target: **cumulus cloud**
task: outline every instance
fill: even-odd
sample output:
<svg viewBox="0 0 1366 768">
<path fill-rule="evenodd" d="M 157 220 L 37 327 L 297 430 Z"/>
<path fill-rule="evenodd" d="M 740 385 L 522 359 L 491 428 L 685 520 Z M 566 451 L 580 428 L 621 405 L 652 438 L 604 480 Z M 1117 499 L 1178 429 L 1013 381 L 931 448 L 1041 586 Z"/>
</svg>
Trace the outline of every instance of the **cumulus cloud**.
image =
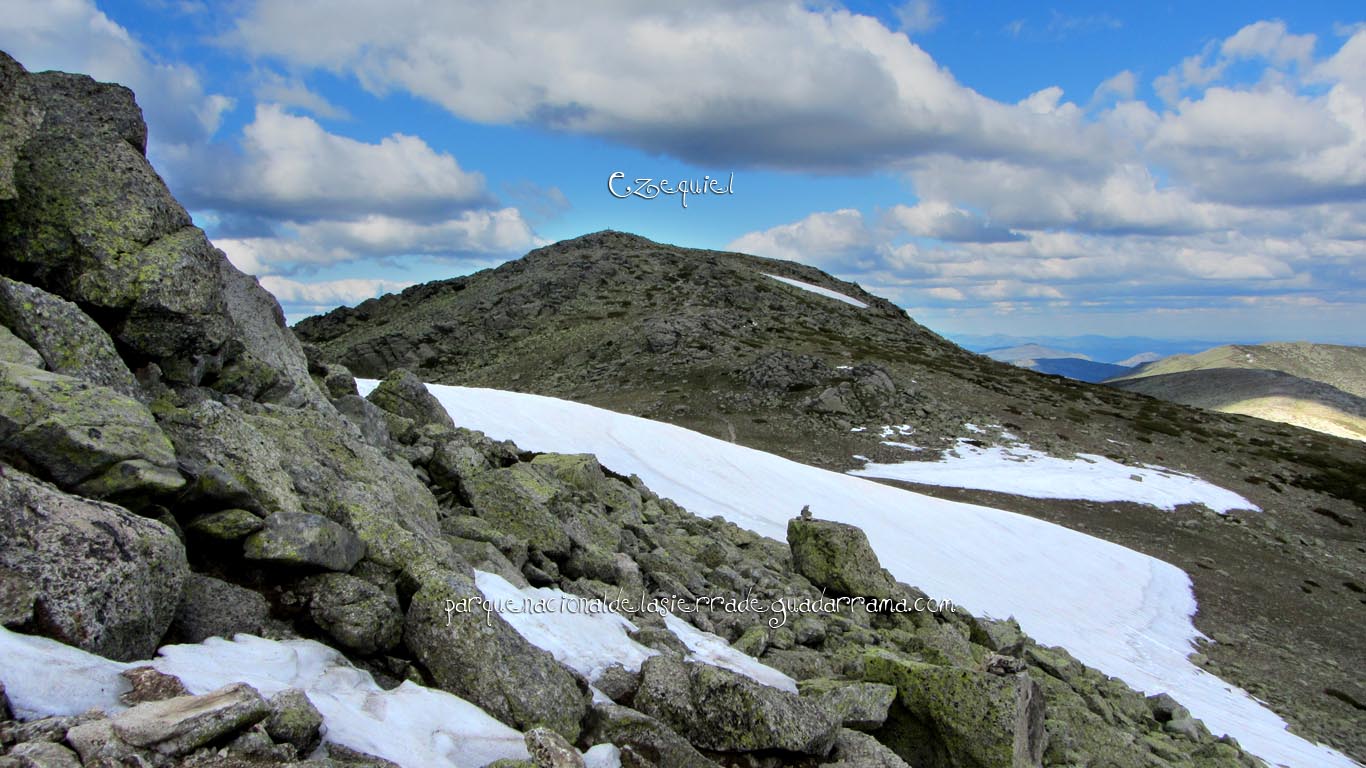
<svg viewBox="0 0 1366 768">
<path fill-rule="evenodd" d="M 681 5 L 609 3 L 547 5 L 524 0 L 495 4 L 446 3 L 418 8 L 415 0 L 382 7 L 364 2 L 286 2 L 262 0 L 239 23 L 234 37 L 249 54 L 287 61 L 292 66 L 350 73 L 376 94 L 400 89 L 432 101 L 464 119 L 493 123 L 527 123 L 556 130 L 597 135 L 698 163 L 799 168 L 869 169 L 923 152 L 946 150 L 969 155 L 992 156 L 1020 152 L 1075 161 L 1102 141 L 1078 123 L 1068 124 L 988 99 L 959 83 L 916 44 L 872 18 L 833 7 L 778 0 L 739 4 L 719 0 Z M 934 15 L 915 3 L 905 7 L 922 23 Z M 304 27 L 316 34 L 296 35 Z"/>
<path fill-rule="evenodd" d="M 417 255 L 483 264 L 545 244 L 522 218 L 517 208 L 505 208 L 494 210 L 467 211 L 454 218 L 432 222 L 417 221 L 375 213 L 354 219 L 320 220 L 304 222 L 285 222 L 271 236 L 238 238 L 219 238 L 215 242 L 241 270 L 254 274 L 309 269 L 361 260 Z"/>
<path fill-rule="evenodd" d="M 841 277 L 856 281 L 910 307 L 998 308 L 1005 301 L 1016 310 L 1029 306 L 1189 308 L 1194 305 L 1229 308 L 1247 303 L 1247 297 L 1308 294 L 1337 299 L 1344 307 L 1354 304 L 1360 313 L 1359 276 L 1352 278 L 1347 274 L 1366 265 L 1366 241 L 1342 241 L 1318 235 L 1226 232 L 1173 234 L 1085 234 L 1067 231 L 1030 230 L 1013 240 L 992 242 L 954 241 L 893 243 L 890 230 L 870 225 L 850 210 L 836 217 L 846 225 L 839 241 L 853 245 L 843 250 L 834 270 Z M 730 247 L 740 250 L 782 239 L 787 254 L 804 252 L 800 237 L 814 221 L 829 221 L 829 215 L 815 214 L 793 225 L 784 225 L 738 238 Z M 887 218 L 902 225 L 912 224 L 917 214 L 933 222 L 936 205 L 898 210 Z M 851 228 L 864 224 L 861 234 Z"/>
<path fill-rule="evenodd" d="M 413 284 L 408 282 L 379 279 L 356 278 L 311 282 L 301 282 L 278 276 L 265 276 L 259 282 L 283 304 L 296 304 L 332 307 L 343 304 L 352 304 L 387 293 L 401 290 Z"/>
<path fill-rule="evenodd" d="M 1138 80 L 1134 72 L 1128 70 L 1124 70 L 1101 82 L 1094 91 L 1091 99 L 1092 103 L 1102 102 L 1110 98 L 1125 99 L 1133 99 L 1137 88 Z"/>
<path fill-rule="evenodd" d="M 225 164 L 216 158 L 211 167 L 203 167 L 190 184 L 190 202 L 196 206 L 261 211 L 292 218 L 344 217 L 372 213 L 401 213 L 407 216 L 442 216 L 462 208 L 485 205 L 490 201 L 482 174 L 465 171 L 452 155 L 435 151 L 419 137 L 396 133 L 375 143 L 366 143 L 328 132 L 312 118 L 290 114 L 278 104 L 258 104 L 254 120 L 243 129 L 240 156 Z"/>
<path fill-rule="evenodd" d="M 1004 227 L 995 226 L 980 216 L 946 202 L 931 200 L 912 206 L 898 205 L 889 210 L 888 217 L 891 223 L 902 228 L 909 236 L 931 238 L 947 241 L 985 242 L 1002 242 L 1021 239 L 1021 236 Z"/>
<path fill-rule="evenodd" d="M 799 221 L 745 234 L 727 246 L 731 250 L 774 258 L 796 261 L 824 268 L 845 271 L 865 269 L 873 265 L 869 252 L 876 238 L 868 228 L 861 213 L 854 209 L 842 209 L 836 211 L 814 213 Z"/>
<path fill-rule="evenodd" d="M 320 94 L 312 90 L 298 77 L 287 77 L 273 71 L 265 70 L 255 74 L 253 94 L 258 102 L 271 103 L 308 112 L 320 118 L 331 119 L 349 119 L 350 115 L 346 110 L 334 104 Z"/>
<path fill-rule="evenodd" d="M 1290 34 L 1285 23 L 1279 20 L 1269 21 L 1259 21 L 1244 27 L 1220 45 L 1220 54 L 1232 59 L 1265 59 L 1277 64 L 1297 63 L 1304 66 L 1309 64 L 1317 39 L 1313 34 L 1299 35 Z"/>
</svg>

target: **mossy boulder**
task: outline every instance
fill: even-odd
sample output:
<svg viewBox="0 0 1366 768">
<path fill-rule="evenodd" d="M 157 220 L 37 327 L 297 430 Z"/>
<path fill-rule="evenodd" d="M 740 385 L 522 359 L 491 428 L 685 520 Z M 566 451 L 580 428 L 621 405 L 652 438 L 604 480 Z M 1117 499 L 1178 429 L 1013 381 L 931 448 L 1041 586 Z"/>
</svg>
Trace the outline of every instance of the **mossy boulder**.
<svg viewBox="0 0 1366 768">
<path fill-rule="evenodd" d="M 860 730 L 872 730 L 884 725 L 889 709 L 896 697 L 896 689 L 891 685 L 870 682 L 824 678 L 801 680 L 798 685 L 800 694 L 817 702 L 838 717 L 843 727 Z"/>
<path fill-rule="evenodd" d="M 868 734 L 847 728 L 840 731 L 834 743 L 830 756 L 832 762 L 825 763 L 823 768 L 911 768 L 897 754 Z M 926 768 L 921 765 L 916 768 Z"/>
<path fill-rule="evenodd" d="M 611 743 L 621 748 L 624 756 L 628 751 L 656 766 L 675 768 L 716 768 L 716 763 L 706 758 L 686 739 L 657 719 L 630 708 L 616 704 L 602 703 L 594 706 L 586 722 L 584 741 L 591 743 Z"/>
<path fill-rule="evenodd" d="M 292 745 L 300 757 L 307 757 L 321 742 L 324 717 L 300 688 L 288 688 L 274 695 L 268 701 L 271 711 L 264 724 L 267 733 L 276 743 L 286 743 Z"/>
<path fill-rule="evenodd" d="M 0 477 L 0 566 L 24 575 L 37 587 L 33 616 L 25 628 L 111 659 L 130 660 L 150 657 L 172 621 L 188 571 L 184 547 L 172 531 L 163 524 L 133 514 L 118 506 L 68 495 L 9 466 Z"/>
<path fill-rule="evenodd" d="M 264 528 L 248 536 L 244 542 L 243 553 L 247 559 L 296 566 L 314 566 L 334 571 L 349 571 L 365 554 L 365 545 L 357 536 L 337 523 L 321 516 L 307 513 L 275 513 L 266 518 Z"/>
<path fill-rule="evenodd" d="M 258 592 L 203 574 L 195 573 L 187 578 L 180 603 L 170 629 L 170 634 L 175 642 L 198 643 L 210 637 L 231 638 L 238 633 L 260 635 L 267 620 L 270 608 L 265 598 Z"/>
<path fill-rule="evenodd" d="M 0 276 L 0 323 L 7 326 L 42 356 L 44 368 L 113 389 L 125 395 L 137 395 L 137 383 L 119 355 L 110 336 L 75 304 L 36 287 Z"/>
<path fill-rule="evenodd" d="M 550 470 L 532 465 L 519 463 L 509 467 L 491 470 L 471 476 L 464 483 L 464 489 L 476 514 L 503 532 L 523 540 L 532 548 L 551 555 L 568 555 L 571 542 L 558 517 L 551 512 L 551 502 L 561 491 L 562 485 Z"/>
<path fill-rule="evenodd" d="M 187 531 L 194 534 L 221 541 L 234 541 L 257 531 L 264 527 L 263 519 L 247 510 L 232 508 L 210 513 L 196 517 L 185 526 Z"/>
<path fill-rule="evenodd" d="M 571 741 L 577 740 L 590 700 L 587 684 L 559 663 L 549 653 L 530 644 L 496 613 L 485 613 L 483 599 L 471 575 L 435 566 L 417 571 L 410 569 L 407 577 L 418 585 L 406 613 L 402 642 L 427 669 L 441 688 L 469 700 L 508 725 L 523 730 L 539 726 L 550 728 Z"/>
<path fill-rule="evenodd" d="M 92 497 L 121 499 L 166 494 L 182 489 L 186 482 L 177 470 L 177 459 L 171 444 L 144 404 L 110 389 L 75 378 L 12 363 L 0 362 L 0 457 L 27 468 L 69 490 Z"/>
<path fill-rule="evenodd" d="M 358 577 L 342 573 L 329 573 L 310 578 L 305 583 L 304 587 L 310 596 L 308 609 L 310 618 L 344 648 L 365 655 L 391 649 L 401 641 L 403 617 L 397 598 L 392 589 L 387 590 Z"/>
<path fill-rule="evenodd" d="M 892 597 L 896 592 L 896 581 L 882 568 L 863 531 L 855 526 L 831 521 L 795 518 L 789 521 L 787 532 L 788 543 L 791 548 L 794 568 L 818 587 L 824 587 L 837 594 L 882 599 Z"/>
<path fill-rule="evenodd" d="M 365 544 L 368 557 L 395 570 L 422 558 L 440 558 L 448 549 L 439 543 L 436 500 L 408 464 L 394 460 L 369 443 L 329 406 L 298 408 L 269 404 L 238 409 L 211 399 L 195 401 L 192 393 L 158 406 L 157 415 L 181 451 L 182 465 L 194 480 L 191 497 L 213 506 L 242 508 L 260 514 L 305 512 L 329 518 L 357 536 Z"/>
<path fill-rule="evenodd" d="M 179 407 L 161 403 L 156 411 L 159 422 L 176 447 L 183 468 L 193 481 L 187 499 L 231 507 L 241 507 L 262 516 L 273 513 L 296 513 L 304 510 L 290 476 L 283 466 L 285 459 L 283 451 L 254 425 L 246 413 L 210 398 Z"/>
<path fill-rule="evenodd" d="M 41 355 L 22 339 L 18 337 L 4 325 L 0 323 L 0 362 L 8 362 L 35 368 L 45 368 L 46 364 Z"/>
<path fill-rule="evenodd" d="M 396 369 L 387 375 L 368 396 L 368 400 L 387 412 L 412 420 L 418 429 L 428 425 L 437 425 L 452 429 L 455 425 L 445 409 L 412 372 L 404 369 Z"/>
<path fill-rule="evenodd" d="M 904 659 L 874 648 L 865 654 L 864 679 L 895 686 L 898 697 L 885 725 L 873 734 L 913 765 L 1040 767 L 1046 744 L 1044 695 L 1027 673 L 999 676 L 962 668 L 939 666 Z"/>
<path fill-rule="evenodd" d="M 704 664 L 685 662 L 668 654 L 648 658 L 642 666 L 640 685 L 633 702 L 636 708 L 668 725 L 700 748 L 726 752 L 745 752 L 772 750 L 822 756 L 828 753 L 840 725 L 836 716 L 812 701 L 782 690 L 763 685 L 741 674 Z"/>
</svg>

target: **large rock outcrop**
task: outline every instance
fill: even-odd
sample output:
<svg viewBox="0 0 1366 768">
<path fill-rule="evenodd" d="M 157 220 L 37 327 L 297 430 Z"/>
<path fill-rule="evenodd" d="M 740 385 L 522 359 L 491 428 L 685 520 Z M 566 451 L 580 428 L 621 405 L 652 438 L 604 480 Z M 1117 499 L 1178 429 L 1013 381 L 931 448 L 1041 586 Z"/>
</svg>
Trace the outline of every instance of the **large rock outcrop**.
<svg viewBox="0 0 1366 768">
<path fill-rule="evenodd" d="M 75 303 L 107 329 L 132 368 L 155 364 L 169 383 L 207 386 L 248 397 L 299 402 L 319 399 L 309 380 L 300 345 L 286 327 L 277 302 L 250 277 L 236 270 L 193 223 L 145 158 L 146 128 L 132 92 L 120 86 L 98 83 L 88 77 L 54 72 L 27 75 L 18 63 L 0 51 L 0 113 L 5 139 L 0 142 L 0 272 Z"/>
</svg>

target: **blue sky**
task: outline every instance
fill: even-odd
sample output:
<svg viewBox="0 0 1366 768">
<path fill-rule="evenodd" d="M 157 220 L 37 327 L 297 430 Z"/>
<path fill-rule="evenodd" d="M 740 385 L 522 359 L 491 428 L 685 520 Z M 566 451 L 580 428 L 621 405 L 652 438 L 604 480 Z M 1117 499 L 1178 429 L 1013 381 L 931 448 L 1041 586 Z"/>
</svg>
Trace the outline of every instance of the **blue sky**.
<svg viewBox="0 0 1366 768">
<path fill-rule="evenodd" d="M 1358 3 L 1140 3 L 754 2 L 377 3 L 344 1 L 11 0 L 0 23 L 0 47 L 31 69 L 77 70 L 134 87 L 151 127 L 150 157 L 172 188 L 227 256 L 277 294 L 291 319 L 411 284 L 495 265 L 542 244 L 610 227 L 685 246 L 731 249 L 805 261 L 894 300 L 922 322 L 945 333 L 1083 334 L 1366 343 L 1366 19 Z M 607 190 L 612 172 L 657 179 L 735 178 L 732 195 L 616 199 Z"/>
</svg>

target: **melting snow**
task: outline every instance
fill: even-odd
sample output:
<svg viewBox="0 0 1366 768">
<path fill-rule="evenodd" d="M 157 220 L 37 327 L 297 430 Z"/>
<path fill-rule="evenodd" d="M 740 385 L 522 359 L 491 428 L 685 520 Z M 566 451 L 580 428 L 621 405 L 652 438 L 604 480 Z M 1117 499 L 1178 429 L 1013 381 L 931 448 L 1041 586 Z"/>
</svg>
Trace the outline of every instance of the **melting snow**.
<svg viewBox="0 0 1366 768">
<path fill-rule="evenodd" d="M 920 461 L 891 464 L 870 464 L 849 474 L 942 486 L 994 491 L 1038 498 L 1075 499 L 1098 501 L 1132 501 L 1170 510 L 1183 503 L 1199 503 L 1221 513 L 1234 509 L 1260 509 L 1244 497 L 1193 476 L 1154 466 L 1130 467 L 1099 455 L 1081 454 L 1075 459 L 1061 459 L 1049 456 L 1026 445 L 978 447 L 960 439 L 957 447 L 937 462 Z"/>
<path fill-rule="evenodd" d="M 126 668 L 147 664 L 181 679 L 192 694 L 203 694 L 232 682 L 246 682 L 268 697 L 291 686 L 301 688 L 325 717 L 326 740 L 374 754 L 406 766 L 439 766 L 475 768 L 501 758 L 528 759 L 522 734 L 491 717 L 480 708 L 451 694 L 406 682 L 389 692 L 380 688 L 369 674 L 352 666 L 337 651 L 310 640 L 275 641 L 240 634 L 232 641 L 214 637 L 198 645 L 164 646 L 156 660 L 129 664 L 112 661 L 48 639 L 13 633 L 0 627 L 0 674 L 18 716 L 30 718 L 48 714 L 76 714 L 94 706 L 110 712 L 126 709 L 116 698 L 128 685 L 117 675 Z"/>
<path fill-rule="evenodd" d="M 1188 576 L 1170 564 L 1094 537 L 1032 518 L 985 507 L 931 498 L 857 477 L 821 470 L 669 425 L 552 398 L 492 390 L 429 385 L 457 424 L 516 442 L 526 450 L 593 453 L 614 472 L 638 474 L 654 491 L 670 497 L 698 516 L 720 515 L 765 536 L 784 541 L 786 522 L 808 503 L 819 517 L 857 524 L 867 533 L 884 566 L 899 579 L 974 611 L 995 617 L 1015 616 L 1027 632 L 1043 643 L 1063 645 L 1084 662 L 1147 692 L 1169 691 L 1215 732 L 1233 734 L 1247 750 L 1272 762 L 1293 766 L 1353 766 L 1343 754 L 1288 733 L 1283 720 L 1243 691 L 1193 665 L 1186 658 L 1198 633 L 1190 621 L 1196 607 Z M 376 385 L 360 381 L 364 393 Z"/>
<path fill-rule="evenodd" d="M 632 622 L 609 610 L 609 604 L 591 601 L 553 588 L 517 587 L 496 574 L 476 571 L 476 584 L 498 613 L 529 642 L 551 653 L 557 660 L 594 681 L 609 665 L 618 664 L 637 672 L 645 659 L 658 653 L 627 636 L 637 628 Z M 726 668 L 776 688 L 796 692 L 796 682 L 786 675 L 731 647 L 723 638 L 702 631 L 671 614 L 665 614 L 665 624 L 691 651 L 688 659 Z M 499 606 L 519 606 L 517 610 L 499 610 Z M 639 602 L 639 596 L 631 595 L 624 598 Z"/>
<path fill-rule="evenodd" d="M 792 286 L 861 308 L 867 308 L 868 305 L 864 302 L 833 290 L 819 286 L 789 278 L 765 273 L 766 276 Z"/>
</svg>

